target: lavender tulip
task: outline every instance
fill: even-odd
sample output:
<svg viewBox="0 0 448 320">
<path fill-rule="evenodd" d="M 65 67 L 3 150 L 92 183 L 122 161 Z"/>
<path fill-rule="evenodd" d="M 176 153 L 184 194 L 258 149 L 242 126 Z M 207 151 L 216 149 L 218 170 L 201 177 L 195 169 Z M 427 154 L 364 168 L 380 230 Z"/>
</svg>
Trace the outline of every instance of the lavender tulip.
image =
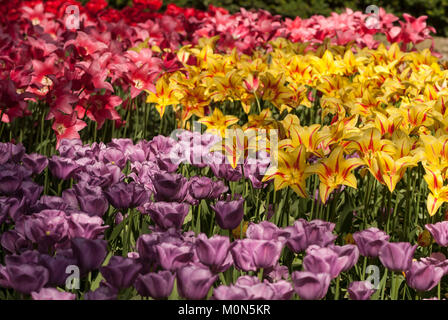
<svg viewBox="0 0 448 320">
<path fill-rule="evenodd" d="M 145 275 L 139 275 L 136 280 L 134 285 L 138 293 L 142 296 L 147 297 L 151 297 L 155 299 L 163 299 L 168 297 L 171 293 L 173 289 L 174 282 L 175 276 L 171 272 L 167 271 L 160 271 L 156 273 L 149 273 Z"/>
<path fill-rule="evenodd" d="M 23 158 L 22 159 L 23 164 L 25 167 L 33 172 L 33 174 L 39 174 L 47 167 L 49 162 L 47 157 L 44 156 L 36 153 L 31 153 L 33 154 L 24 154 Z"/>
<path fill-rule="evenodd" d="M 360 254 L 366 257 L 378 257 L 381 247 L 389 240 L 390 236 L 385 233 L 385 232 L 373 227 L 362 231 L 356 232 L 353 234 L 353 238 L 360 252 Z"/>
<path fill-rule="evenodd" d="M 31 292 L 31 296 L 33 300 L 74 300 L 76 299 L 76 295 L 72 293 L 68 292 L 62 292 L 58 290 L 55 288 L 42 288 L 40 291 L 36 292 Z"/>
<path fill-rule="evenodd" d="M 329 286 L 331 278 L 329 274 L 325 273 L 315 273 L 304 271 L 297 271 L 292 273 L 292 280 L 294 287 L 295 291 L 301 299 L 308 300 L 319 300 L 323 298 L 327 293 Z"/>
<path fill-rule="evenodd" d="M 371 296 L 375 291 L 373 288 L 372 284 L 368 281 L 358 281 L 350 283 L 350 284 L 347 290 L 349 294 L 350 299 L 353 300 L 369 300 Z"/>
<path fill-rule="evenodd" d="M 313 245 L 308 248 L 306 252 L 307 254 L 303 260 L 303 265 L 305 270 L 315 273 L 325 273 L 329 274 L 332 278 L 336 278 L 344 269 L 346 267 L 351 264 L 351 260 L 352 260 L 350 256 L 339 256 L 339 254 L 330 248 L 323 248 Z"/>
<path fill-rule="evenodd" d="M 427 224 L 425 225 L 426 229 L 430 232 L 434 239 L 440 246 L 444 247 L 448 246 L 448 221 L 444 221 L 433 224 Z"/>
<path fill-rule="evenodd" d="M 416 290 L 421 291 L 428 291 L 432 289 L 439 283 L 445 272 L 442 268 L 432 264 L 425 263 L 425 261 L 412 261 L 411 266 L 406 273 L 406 280 L 409 286 Z"/>
<path fill-rule="evenodd" d="M 243 218 L 244 214 L 244 200 L 241 195 L 236 194 L 234 200 L 231 200 L 230 196 L 225 200 L 216 201 L 218 202 L 213 206 L 210 207 L 215 211 L 217 224 L 223 229 L 232 230 L 236 228 L 241 222 Z"/>
<path fill-rule="evenodd" d="M 170 228 L 181 229 L 185 218 L 189 211 L 190 206 L 186 203 L 168 202 L 157 202 L 153 203 L 152 202 L 144 204 L 141 208 L 141 213 L 149 214 L 151 218 L 161 230 L 166 230 Z"/>
<path fill-rule="evenodd" d="M 65 180 L 72 177 L 75 172 L 79 169 L 79 165 L 75 162 L 69 158 L 64 158 L 57 156 L 52 156 L 54 157 L 50 158 L 48 166 L 52 174 L 59 179 Z"/>
<path fill-rule="evenodd" d="M 138 274 L 142 267 L 136 260 L 122 257 L 120 256 L 112 256 L 107 266 L 100 267 L 100 272 L 110 285 L 118 289 L 124 289 L 130 287 L 134 282 Z"/>
<path fill-rule="evenodd" d="M 199 265 L 193 264 L 183 266 L 177 272 L 177 277 L 178 291 L 180 296 L 189 299 L 194 299 L 196 300 L 205 298 L 213 283 L 217 280 L 218 276 L 213 274 L 207 267 Z"/>
<path fill-rule="evenodd" d="M 195 243 L 195 247 L 196 253 L 200 262 L 205 265 L 209 267 L 214 273 L 218 273 L 223 272 L 229 268 L 232 264 L 233 260 L 229 250 L 230 244 L 229 238 L 227 237 L 216 235 L 208 239 L 204 234 L 200 234 L 197 239 Z"/>
<path fill-rule="evenodd" d="M 412 263 L 412 258 L 417 247 L 417 245 L 412 246 L 409 242 L 396 242 L 394 243 L 386 242 L 381 248 L 379 252 L 379 258 L 382 264 L 387 268 L 393 271 L 407 271 L 411 267 Z"/>
</svg>

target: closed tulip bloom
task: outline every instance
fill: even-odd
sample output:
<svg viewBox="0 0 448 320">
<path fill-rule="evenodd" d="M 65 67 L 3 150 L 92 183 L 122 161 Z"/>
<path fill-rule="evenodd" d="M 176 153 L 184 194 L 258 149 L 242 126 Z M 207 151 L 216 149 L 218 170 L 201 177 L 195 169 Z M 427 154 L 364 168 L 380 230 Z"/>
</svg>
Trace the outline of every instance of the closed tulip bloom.
<svg viewBox="0 0 448 320">
<path fill-rule="evenodd" d="M 39 291 L 48 282 L 49 276 L 49 271 L 45 267 L 35 264 L 23 264 L 19 265 L 14 264 L 14 265 L 6 265 L 6 271 L 9 277 L 9 283 L 12 288 L 20 293 L 29 294 L 34 291 Z"/>
<path fill-rule="evenodd" d="M 301 299 L 306 300 L 319 300 L 325 297 L 327 293 L 329 286 L 331 278 L 329 274 L 325 273 L 315 273 L 304 271 L 297 271 L 292 273 L 292 280 L 294 287 L 295 291 Z"/>
<path fill-rule="evenodd" d="M 398 242 L 392 243 L 387 241 L 381 248 L 379 254 L 379 258 L 382 264 L 387 268 L 393 271 L 407 271 L 411 267 L 412 263 L 412 259 L 415 251 L 417 247 L 417 245 L 412 246 L 409 242 Z"/>
<path fill-rule="evenodd" d="M 274 291 L 274 300 L 289 300 L 291 299 L 293 294 L 294 294 L 294 290 L 290 282 L 288 281 L 282 280 L 272 283 L 265 281 L 266 284 L 267 282 Z"/>
<path fill-rule="evenodd" d="M 197 300 L 205 298 L 211 287 L 218 277 L 217 275 L 213 275 L 211 271 L 207 267 L 199 265 L 193 264 L 183 266 L 177 272 L 177 282 L 179 295 L 184 298 Z"/>
<path fill-rule="evenodd" d="M 305 250 L 308 246 L 307 236 L 304 223 L 301 221 L 295 221 L 293 225 L 294 226 L 289 226 L 285 228 L 284 227 L 284 231 L 288 233 L 288 236 L 286 244 L 290 250 L 296 253 L 298 253 Z"/>
<path fill-rule="evenodd" d="M 159 264 L 163 269 L 171 271 L 175 271 L 189 262 L 191 262 L 194 254 L 190 246 L 184 245 L 179 246 L 171 243 L 164 242 L 159 244 L 155 246 L 157 253 L 157 260 Z"/>
<path fill-rule="evenodd" d="M 253 252 L 253 257 L 254 265 L 258 268 L 270 268 L 274 267 L 277 263 L 279 258 L 282 251 L 283 245 L 281 241 L 271 240 L 252 240 L 256 242 Z"/>
<path fill-rule="evenodd" d="M 158 227 L 162 230 L 167 230 L 170 228 L 181 229 L 185 218 L 189 211 L 190 205 L 186 203 L 168 202 L 156 202 L 154 203 L 150 202 L 145 204 L 141 209 L 142 213 L 148 214 Z"/>
<path fill-rule="evenodd" d="M 69 232 L 71 238 L 77 238 L 94 239 L 98 238 L 103 234 L 104 230 L 108 228 L 108 225 L 104 225 L 104 221 L 100 217 L 92 216 L 82 213 L 73 213 L 68 217 L 69 227 L 70 227 Z"/>
<path fill-rule="evenodd" d="M 210 178 L 206 177 L 193 176 L 189 181 L 189 192 L 192 193 L 193 197 L 198 200 L 205 199 L 207 199 L 211 193 L 213 188 L 213 182 Z"/>
<path fill-rule="evenodd" d="M 126 165 L 127 159 L 123 152 L 117 149 L 111 148 L 109 148 L 100 153 L 100 160 L 101 160 L 105 163 L 110 163 L 114 165 L 116 165 L 121 169 L 123 169 Z"/>
<path fill-rule="evenodd" d="M 287 236 L 290 234 L 286 232 L 277 227 L 276 225 L 268 221 L 263 221 L 257 224 L 251 222 L 248 227 L 246 233 L 247 238 L 261 240 L 280 240 L 285 241 Z"/>
<path fill-rule="evenodd" d="M 339 261 L 343 260 L 345 263 L 344 267 L 343 267 L 342 271 L 346 271 L 352 268 L 357 262 L 359 258 L 359 250 L 357 246 L 353 245 L 343 245 L 345 246 L 330 245 L 329 248 L 330 248 L 339 255 Z"/>
<path fill-rule="evenodd" d="M 67 292 L 62 292 L 58 290 L 55 288 L 43 288 L 39 291 L 30 293 L 33 300 L 75 300 L 77 296 L 73 293 Z"/>
<path fill-rule="evenodd" d="M 130 208 L 137 207 L 148 201 L 149 197 L 149 193 L 144 189 L 144 187 L 134 182 L 128 183 L 121 182 L 111 186 L 105 192 L 106 196 L 109 201 L 115 208 L 120 209 L 126 209 Z"/>
<path fill-rule="evenodd" d="M 223 272 L 229 268 L 232 265 L 233 261 L 231 254 L 229 250 L 230 246 L 229 238 L 224 236 L 216 235 L 208 239 L 204 234 L 200 234 L 197 238 L 195 245 L 196 254 L 200 262 L 205 265 L 209 267 L 214 273 L 218 273 Z"/>
<path fill-rule="evenodd" d="M 0 170 L 0 194 L 8 195 L 12 195 L 18 190 L 22 183 L 23 179 L 17 172 L 18 171 L 5 169 L 2 168 L 2 170 Z"/>
<path fill-rule="evenodd" d="M 360 252 L 360 254 L 366 257 L 378 257 L 381 247 L 389 240 L 390 236 L 383 231 L 373 227 L 362 231 L 356 232 L 353 234 L 353 238 Z"/>
<path fill-rule="evenodd" d="M 353 300 L 369 300 L 371 296 L 375 291 L 370 281 L 358 281 L 350 283 L 350 284 L 347 290 L 349 294 L 350 299 Z"/>
<path fill-rule="evenodd" d="M 325 273 L 329 274 L 332 278 L 336 278 L 343 270 L 346 267 L 351 263 L 351 257 L 347 256 L 341 256 L 335 251 L 330 248 L 323 248 L 313 245 L 307 249 L 305 258 L 303 260 L 303 265 L 305 270 L 315 273 Z"/>
<path fill-rule="evenodd" d="M 82 238 L 75 238 L 71 240 L 72 246 L 73 254 L 76 259 L 81 271 L 84 274 L 90 271 L 95 270 L 99 268 L 106 257 L 107 253 L 107 242 L 104 240 L 93 240 Z"/>
<path fill-rule="evenodd" d="M 36 153 L 31 153 L 33 154 L 24 154 L 23 158 L 22 159 L 23 164 L 25 167 L 33 172 L 33 174 L 39 174 L 47 167 L 49 162 L 47 157 Z"/>
<path fill-rule="evenodd" d="M 173 289 L 174 282 L 175 276 L 171 272 L 167 271 L 160 271 L 156 273 L 152 272 L 144 275 L 139 275 L 136 280 L 134 285 L 137 291 L 141 296 L 146 297 L 151 297 L 155 299 L 163 299 L 168 297 L 171 293 Z"/>
<path fill-rule="evenodd" d="M 181 202 L 185 197 L 186 193 L 188 189 L 188 185 L 187 180 L 183 176 L 179 174 L 175 174 L 167 172 L 156 172 L 151 178 L 154 188 L 155 192 L 154 196 L 156 201 L 165 201 L 170 202 L 174 201 Z"/>
<path fill-rule="evenodd" d="M 412 261 L 411 266 L 406 273 L 406 280 L 409 286 L 414 289 L 418 291 L 428 291 L 432 289 L 439 283 L 445 272 L 444 272 L 443 268 L 437 266 L 423 261 Z"/>
<path fill-rule="evenodd" d="M 430 232 L 434 239 L 439 245 L 444 247 L 448 246 L 448 221 L 444 221 L 433 224 L 427 224 L 425 225 L 426 229 Z"/>
<path fill-rule="evenodd" d="M 74 161 L 69 158 L 64 158 L 57 156 L 51 156 L 53 157 L 49 159 L 49 163 L 48 166 L 51 172 L 56 178 L 64 180 L 71 178 L 76 171 L 80 168 L 78 164 Z"/>
<path fill-rule="evenodd" d="M 107 266 L 104 266 L 100 268 L 101 273 L 108 283 L 115 288 L 120 289 L 124 289 L 130 287 L 134 282 L 138 274 L 142 267 L 135 259 L 126 258 L 119 256 L 112 256 Z"/>
<path fill-rule="evenodd" d="M 215 205 L 210 207 L 215 211 L 217 224 L 223 229 L 232 230 L 236 228 L 241 222 L 243 218 L 244 214 L 244 199 L 239 195 L 235 195 L 234 201 L 229 197 L 225 200 L 217 201 Z"/>
</svg>

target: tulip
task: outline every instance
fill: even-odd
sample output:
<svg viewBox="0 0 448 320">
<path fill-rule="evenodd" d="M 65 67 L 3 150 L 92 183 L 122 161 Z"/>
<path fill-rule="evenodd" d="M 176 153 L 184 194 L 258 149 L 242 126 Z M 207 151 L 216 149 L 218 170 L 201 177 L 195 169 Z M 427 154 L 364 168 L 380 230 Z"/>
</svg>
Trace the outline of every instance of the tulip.
<svg viewBox="0 0 448 320">
<path fill-rule="evenodd" d="M 66 180 L 72 177 L 76 171 L 80 168 L 78 164 L 69 158 L 64 158 L 57 156 L 53 156 L 53 157 L 49 159 L 49 163 L 48 166 L 51 172 L 55 177 L 59 179 Z"/>
<path fill-rule="evenodd" d="M 164 242 L 157 245 L 156 246 L 157 255 L 158 259 L 157 260 L 159 264 L 163 269 L 172 271 L 176 271 L 176 270 L 192 260 L 194 254 L 190 246 L 186 245 L 179 246 L 169 243 Z"/>
<path fill-rule="evenodd" d="M 151 179 L 154 186 L 155 192 L 154 196 L 156 201 L 166 201 L 170 202 L 172 201 L 176 201 L 180 202 L 185 198 L 188 186 L 187 180 L 183 176 L 179 174 L 174 174 L 166 172 L 156 172 Z"/>
<path fill-rule="evenodd" d="M 11 287 L 21 293 L 28 294 L 34 291 L 38 291 L 45 286 L 48 281 L 49 277 L 49 271 L 45 267 L 34 264 L 8 265 L 7 263 L 6 271 L 9 276 L 9 282 Z"/>
<path fill-rule="evenodd" d="M 104 240 L 93 240 L 82 238 L 75 238 L 71 240 L 73 254 L 80 268 L 82 275 L 92 270 L 95 270 L 99 268 L 104 260 L 107 254 L 107 242 Z"/>
<path fill-rule="evenodd" d="M 177 282 L 179 295 L 184 298 L 189 299 L 193 299 L 197 300 L 205 298 L 211 287 L 218 277 L 217 275 L 213 275 L 211 271 L 206 267 L 199 265 L 192 264 L 184 266 L 177 271 Z"/>
<path fill-rule="evenodd" d="M 58 290 L 55 288 L 43 288 L 39 290 L 41 291 L 35 292 L 31 292 L 31 296 L 33 300 L 75 300 L 77 296 L 73 293 L 67 292 L 62 292 Z"/>
<path fill-rule="evenodd" d="M 335 278 L 348 266 L 352 263 L 353 258 L 349 256 L 339 255 L 338 253 L 330 248 L 323 248 L 313 245 L 307 248 L 305 259 L 304 257 L 303 261 L 303 265 L 305 270 L 315 273 L 325 273 L 330 274 L 331 278 Z"/>
<path fill-rule="evenodd" d="M 409 242 L 396 242 L 394 243 L 386 242 L 381 248 L 379 252 L 379 258 L 382 264 L 387 268 L 393 271 L 407 271 L 411 267 L 412 263 L 412 258 L 417 247 L 417 245 L 412 246 Z"/>
<path fill-rule="evenodd" d="M 110 285 L 118 289 L 124 289 L 130 287 L 134 282 L 138 274 L 142 267 L 136 260 L 119 256 L 112 256 L 109 261 L 108 265 L 100 268 L 100 272 Z"/>
<path fill-rule="evenodd" d="M 444 247 L 448 246 L 448 221 L 441 221 L 443 222 L 438 222 L 434 224 L 427 224 L 425 225 L 426 229 L 430 232 L 434 239 L 440 246 Z"/>
<path fill-rule="evenodd" d="M 349 294 L 350 299 L 353 300 L 369 300 L 371 296 L 375 291 L 373 288 L 372 284 L 368 281 L 358 281 L 354 282 L 351 282 L 347 290 Z"/>
<path fill-rule="evenodd" d="M 69 230 L 69 234 L 71 238 L 79 237 L 89 239 L 95 239 L 101 236 L 104 230 L 110 226 L 104 226 L 104 221 L 100 217 L 92 216 L 82 213 L 72 213 L 69 217 L 68 223 L 70 228 Z"/>
<path fill-rule="evenodd" d="M 381 247 L 389 240 L 390 236 L 385 233 L 385 232 L 373 227 L 362 231 L 356 232 L 353 234 L 353 238 L 360 252 L 360 254 L 366 257 L 378 257 Z"/>
<path fill-rule="evenodd" d="M 228 286 L 221 285 L 213 290 L 213 298 L 216 300 L 247 300 L 248 298 L 248 294 L 245 288 L 237 286 L 232 285 Z"/>
<path fill-rule="evenodd" d="M 295 291 L 301 299 L 308 300 L 319 300 L 325 297 L 327 293 L 329 286 L 331 278 L 329 274 L 325 273 L 315 273 L 304 271 L 296 271 L 292 273 L 292 280 L 294 287 Z"/>
<path fill-rule="evenodd" d="M 24 154 L 23 158 L 22 159 L 23 164 L 25 167 L 33 172 L 33 174 L 39 174 L 47 167 L 49 162 L 47 157 L 44 156 L 36 153 L 31 153 L 33 154 Z"/>
<path fill-rule="evenodd" d="M 236 228 L 241 222 L 243 218 L 244 214 L 244 200 L 241 196 L 237 194 L 233 200 L 229 197 L 225 200 L 221 200 L 216 202 L 215 206 L 211 206 L 214 211 L 215 211 L 217 224 L 223 229 L 232 230 Z"/>
<path fill-rule="evenodd" d="M 107 198 L 112 205 L 113 206 L 118 209 L 126 209 L 130 208 L 137 207 L 148 201 L 149 197 L 148 193 L 144 187 L 134 182 L 127 184 L 123 182 L 120 182 L 109 187 L 105 193 Z"/>
<path fill-rule="evenodd" d="M 437 266 L 432 264 L 428 264 L 427 262 L 423 261 L 412 261 L 411 266 L 406 273 L 406 280 L 409 286 L 416 290 L 421 291 L 428 291 L 434 288 L 438 284 L 445 273 L 443 268 Z"/>
<path fill-rule="evenodd" d="M 268 221 L 262 221 L 261 223 L 255 224 L 251 222 L 246 230 L 246 234 L 247 238 L 261 240 L 285 240 L 286 236 L 289 235 L 287 232 L 283 232 L 274 224 Z"/>
<path fill-rule="evenodd" d="M 149 273 L 145 275 L 139 275 L 136 280 L 134 285 L 137 291 L 141 296 L 146 297 L 151 297 L 155 299 L 163 299 L 168 297 L 171 293 L 173 289 L 175 276 L 171 272 L 167 271 L 160 271 L 156 273 Z"/>
<path fill-rule="evenodd" d="M 161 230 L 166 230 L 170 228 L 181 229 L 185 218 L 189 211 L 190 206 L 186 203 L 168 202 L 157 202 L 153 203 L 151 202 L 145 204 L 141 209 L 142 213 L 149 214 L 151 218 L 155 223 Z"/>
<path fill-rule="evenodd" d="M 109 285 L 102 283 L 101 283 L 99 288 L 94 291 L 90 291 L 85 294 L 84 296 L 84 300 L 116 300 L 118 295 L 118 291 L 114 288 Z"/>
<path fill-rule="evenodd" d="M 229 250 L 230 244 L 229 238 L 227 237 L 216 235 L 208 239 L 204 234 L 200 234 L 195 242 L 195 246 L 196 254 L 200 262 L 205 265 L 209 267 L 214 273 L 218 273 L 223 272 L 231 266 L 233 262 L 232 257 Z"/>
<path fill-rule="evenodd" d="M 345 263 L 344 268 L 343 266 L 342 271 L 346 271 L 350 269 L 357 263 L 359 256 L 359 251 L 357 246 L 353 245 L 347 245 L 341 246 L 331 245 L 328 247 L 339 255 L 338 261 L 344 261 Z"/>
</svg>

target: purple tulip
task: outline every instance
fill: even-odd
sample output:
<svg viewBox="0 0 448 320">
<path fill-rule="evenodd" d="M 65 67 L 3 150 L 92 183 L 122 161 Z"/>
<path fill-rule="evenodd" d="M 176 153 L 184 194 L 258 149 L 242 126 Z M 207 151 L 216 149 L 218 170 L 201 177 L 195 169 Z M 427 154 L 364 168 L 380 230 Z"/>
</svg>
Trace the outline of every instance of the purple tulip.
<svg viewBox="0 0 448 320">
<path fill-rule="evenodd" d="M 17 253 L 28 250 L 28 249 L 32 249 L 32 242 L 24 238 L 24 236 L 16 231 L 17 230 L 11 230 L 4 232 L 1 236 L 1 246 L 5 249 L 11 253 Z"/>
<path fill-rule="evenodd" d="M 227 191 L 228 191 L 228 187 L 224 183 L 224 182 L 220 180 L 218 181 L 214 181 L 208 177 L 204 177 L 194 176 L 189 181 L 189 191 L 195 199 L 199 200 L 204 199 L 213 199 L 217 198 L 222 194 Z"/>
<path fill-rule="evenodd" d="M 213 298 L 216 300 L 247 300 L 248 298 L 248 294 L 245 288 L 233 285 L 227 286 L 222 285 L 213 290 Z"/>
<path fill-rule="evenodd" d="M 379 258 L 382 264 L 387 268 L 393 271 L 407 271 L 411 267 L 412 263 L 412 259 L 415 251 L 417 247 L 417 245 L 412 246 L 409 242 L 393 242 L 395 243 L 386 242 L 381 248 L 379 252 Z"/>
<path fill-rule="evenodd" d="M 323 247 L 319 247 L 315 245 L 311 245 L 306 251 L 307 254 L 303 260 L 303 265 L 305 270 L 315 273 L 325 273 L 329 274 L 332 278 L 336 278 L 347 266 L 351 264 L 351 260 L 352 260 L 350 256 L 341 256 L 335 251 L 330 248 Z"/>
<path fill-rule="evenodd" d="M 24 293 L 28 293 L 35 290 L 38 290 L 48 282 L 48 270 L 39 265 L 39 252 L 30 250 L 24 252 L 19 255 L 9 255 L 5 256 L 5 266 L 0 265 L 0 286 L 7 288 L 13 288 Z M 31 279 L 34 272 L 36 277 L 37 278 Z M 19 269 L 23 266 L 23 270 Z"/>
<path fill-rule="evenodd" d="M 245 239 L 241 240 L 238 240 L 232 243 L 230 247 L 230 251 L 233 257 L 235 265 L 238 269 L 246 271 L 255 271 L 260 268 L 271 268 L 276 265 L 282 251 L 283 245 L 280 241 Z"/>
<path fill-rule="evenodd" d="M 389 240 L 390 236 L 385 233 L 385 232 L 373 227 L 362 231 L 356 232 L 353 234 L 353 238 L 360 252 L 360 254 L 366 257 L 378 257 L 381 247 Z"/>
<path fill-rule="evenodd" d="M 175 201 L 180 202 L 185 198 L 188 188 L 188 184 L 186 179 L 182 175 L 165 172 L 158 172 L 153 175 L 152 180 L 153 185 L 155 190 L 154 196 L 156 201 L 169 201 L 167 202 Z"/>
<path fill-rule="evenodd" d="M 76 259 L 71 255 L 67 256 L 58 252 L 55 256 L 51 256 L 44 254 L 40 256 L 40 264 L 48 269 L 49 273 L 48 285 L 61 286 L 65 285 L 66 280 L 68 276 L 66 272 L 67 266 L 72 265 L 76 265 Z"/>
<path fill-rule="evenodd" d="M 440 246 L 444 247 L 448 246 L 448 221 L 444 221 L 433 224 L 426 224 L 425 226 L 426 228 L 431 234 L 435 240 Z"/>
<path fill-rule="evenodd" d="M 1 171 L 0 169 L 0 194 L 8 195 L 12 195 L 18 190 L 22 183 L 23 179 L 23 178 L 17 171 L 13 170 L 6 169 L 2 169 Z"/>
<path fill-rule="evenodd" d="M 173 289 L 174 282 L 175 276 L 171 272 L 167 271 L 160 271 L 156 273 L 150 273 L 143 275 L 139 275 L 136 280 L 134 285 L 137 291 L 141 296 L 146 297 L 151 297 L 155 299 L 163 299 L 168 297 L 171 293 Z"/>
<path fill-rule="evenodd" d="M 97 216 L 102 217 L 109 207 L 109 204 L 107 200 L 102 191 L 101 187 L 97 186 L 91 186 L 84 182 L 80 182 L 73 187 L 75 192 L 76 198 L 79 204 L 80 209 L 85 212 L 91 216 Z"/>
<path fill-rule="evenodd" d="M 264 273 L 263 277 L 268 280 L 272 282 L 276 282 L 282 280 L 282 279 L 287 280 L 289 277 L 289 271 L 287 266 L 285 266 L 277 264 L 276 266 L 269 268 L 264 269 Z"/>
<path fill-rule="evenodd" d="M 73 254 L 77 261 L 80 268 L 82 275 L 92 270 L 95 270 L 99 268 L 104 260 L 107 254 L 107 241 L 98 239 L 97 240 L 93 240 L 82 238 L 75 238 L 71 240 L 72 246 Z"/>
<path fill-rule="evenodd" d="M 100 153 L 100 157 L 99 155 L 100 160 L 104 162 L 105 163 L 110 163 L 114 165 L 116 165 L 121 169 L 123 169 L 126 165 L 127 159 L 122 151 L 113 148 L 109 148 Z"/>
<path fill-rule="evenodd" d="M 246 231 L 246 237 L 250 239 L 265 240 L 276 240 L 285 241 L 289 234 L 289 233 L 284 231 L 279 228 L 274 224 L 268 221 L 263 221 L 257 224 L 251 222 L 248 227 Z"/>
<path fill-rule="evenodd" d="M 39 174 L 47 167 L 49 162 L 47 157 L 44 156 L 36 153 L 31 153 L 33 154 L 24 154 L 23 158 L 22 159 L 23 164 L 25 167 L 33 172 L 33 174 Z"/>
<path fill-rule="evenodd" d="M 200 262 L 205 265 L 209 267 L 214 273 L 218 273 L 223 272 L 229 268 L 232 265 L 233 261 L 231 254 L 229 250 L 230 246 L 229 238 L 224 236 L 216 235 L 208 239 L 204 234 L 200 234 L 195 242 L 195 246 L 196 254 Z"/>
<path fill-rule="evenodd" d="M 186 263 L 191 262 L 194 254 L 191 247 L 186 245 L 179 246 L 169 243 L 161 243 L 156 245 L 157 255 L 158 259 L 157 260 L 160 265 L 163 269 L 171 271 L 175 271 L 179 268 L 185 265 Z"/>
<path fill-rule="evenodd" d="M 350 245 L 339 246 L 335 245 L 330 245 L 329 248 L 338 254 L 339 258 L 337 259 L 340 261 L 344 261 L 345 263 L 344 267 L 343 267 L 342 271 L 346 271 L 352 268 L 357 262 L 359 258 L 359 250 L 357 246 L 348 244 Z"/>
<path fill-rule="evenodd" d="M 138 274 L 142 267 L 136 260 L 119 256 L 112 256 L 107 266 L 100 267 L 100 272 L 109 284 L 115 288 L 120 289 L 124 289 L 130 287 L 134 282 Z"/>
<path fill-rule="evenodd" d="M 74 300 L 76 299 L 76 295 L 72 293 L 68 292 L 62 292 L 58 290 L 55 288 L 43 288 L 39 290 L 41 291 L 35 292 L 31 292 L 31 296 L 33 300 Z"/>
<path fill-rule="evenodd" d="M 335 226 L 333 223 L 326 222 L 321 220 L 313 220 L 309 222 L 303 219 L 298 219 L 300 220 L 295 221 L 293 226 L 287 227 L 283 230 L 290 235 L 287 238 L 287 245 L 293 252 L 298 253 L 304 250 L 312 245 L 317 245 L 321 247 L 325 247 L 333 243 L 337 237 L 332 232 Z"/>
<path fill-rule="evenodd" d="M 84 296 L 84 300 L 116 300 L 118 296 L 118 290 L 112 287 L 106 283 L 101 283 L 99 288 L 94 291 L 90 291 L 85 294 Z"/>
<path fill-rule="evenodd" d="M 444 274 L 444 269 L 435 265 L 429 263 L 425 263 L 425 261 L 412 261 L 411 266 L 406 272 L 406 280 L 409 286 L 416 290 L 421 291 L 428 291 L 434 288 L 440 281 Z"/>
<path fill-rule="evenodd" d="M 244 200 L 240 194 L 236 194 L 234 200 L 231 199 L 229 195 L 226 200 L 221 200 L 216 202 L 215 206 L 211 206 L 216 214 L 216 221 L 219 226 L 223 229 L 232 230 L 236 228 L 241 222 L 243 218 L 244 214 Z"/>
<path fill-rule="evenodd" d="M 177 271 L 177 283 L 179 295 L 184 298 L 197 300 L 205 298 L 214 282 L 217 280 L 218 276 L 213 274 L 207 267 L 195 264 L 191 264 L 184 266 Z"/>
<path fill-rule="evenodd" d="M 113 206 L 118 209 L 126 209 L 136 207 L 142 205 L 149 200 L 149 194 L 144 187 L 134 182 L 128 183 L 120 182 L 109 187 L 105 193 L 107 198 L 112 205 Z"/>
<path fill-rule="evenodd" d="M 166 230 L 170 228 L 181 229 L 185 218 L 189 211 L 190 206 L 186 203 L 168 202 L 156 202 L 154 203 L 150 202 L 145 204 L 141 209 L 141 213 L 149 214 L 151 218 L 155 223 L 161 230 Z"/>
<path fill-rule="evenodd" d="M 56 178 L 64 180 L 71 178 L 74 174 L 80 168 L 78 164 L 74 161 L 69 158 L 64 158 L 57 156 L 53 155 L 49 160 L 49 162 L 48 166 L 51 172 Z"/>
<path fill-rule="evenodd" d="M 350 284 L 347 290 L 349 294 L 350 299 L 353 300 L 369 300 L 371 296 L 375 291 L 375 290 L 372 285 L 369 281 L 358 281 L 350 283 Z"/>
<path fill-rule="evenodd" d="M 329 274 L 325 273 L 315 273 L 304 271 L 297 271 L 292 273 L 292 280 L 294 287 L 295 291 L 301 299 L 308 300 L 319 300 L 325 297 L 327 293 L 329 286 L 331 278 Z"/>
<path fill-rule="evenodd" d="M 92 216 L 82 213 L 73 213 L 69 216 L 69 220 L 68 222 L 70 227 L 69 232 L 70 237 L 73 238 L 79 237 L 89 239 L 95 239 L 101 236 L 104 230 L 110 226 L 103 226 L 104 222 L 100 217 Z"/>
</svg>

